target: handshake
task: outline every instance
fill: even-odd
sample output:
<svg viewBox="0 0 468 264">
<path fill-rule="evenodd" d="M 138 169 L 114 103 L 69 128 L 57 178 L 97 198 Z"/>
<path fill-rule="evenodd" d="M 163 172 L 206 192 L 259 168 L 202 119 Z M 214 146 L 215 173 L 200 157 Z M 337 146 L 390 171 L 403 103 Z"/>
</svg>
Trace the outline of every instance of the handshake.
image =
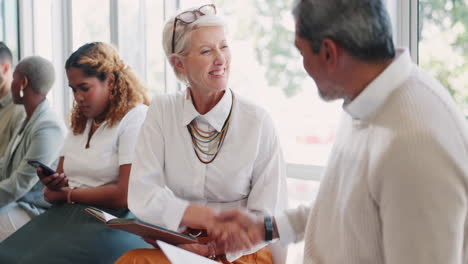
<svg viewBox="0 0 468 264">
<path fill-rule="evenodd" d="M 200 243 L 196 244 L 189 244 L 177 245 L 181 248 L 203 256 L 211 258 L 228 253 L 233 254 L 250 251 L 260 244 L 278 237 L 275 224 L 273 218 L 255 215 L 245 210 L 238 209 L 216 213 L 210 209 L 202 206 L 190 205 L 186 210 L 182 220 L 182 225 L 197 229 L 206 229 L 208 236 L 206 239 L 199 239 Z M 154 245 L 154 241 L 144 240 Z"/>
<path fill-rule="evenodd" d="M 245 210 L 236 209 L 236 210 L 221 212 L 215 216 L 215 222 L 209 227 L 207 229 L 209 236 L 212 240 L 216 249 L 215 256 L 219 253 L 231 253 L 242 252 L 250 250 L 259 244 L 265 241 L 265 228 L 264 217 L 252 214 Z"/>
</svg>

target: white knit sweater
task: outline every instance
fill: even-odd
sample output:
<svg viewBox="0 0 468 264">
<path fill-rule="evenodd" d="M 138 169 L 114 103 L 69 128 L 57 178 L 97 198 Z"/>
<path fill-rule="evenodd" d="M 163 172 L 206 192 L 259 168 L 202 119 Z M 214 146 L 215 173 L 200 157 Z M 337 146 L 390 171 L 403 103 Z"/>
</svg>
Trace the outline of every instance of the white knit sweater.
<svg viewBox="0 0 468 264">
<path fill-rule="evenodd" d="M 305 239 L 304 263 L 325 264 L 455 264 L 468 263 L 467 219 L 468 157 L 468 126 L 446 89 L 411 62 L 408 51 L 405 51 L 352 102 L 344 107 L 346 111 L 313 209 L 302 208 L 288 212 L 286 216 L 277 218 L 280 238 L 284 243 Z"/>
</svg>

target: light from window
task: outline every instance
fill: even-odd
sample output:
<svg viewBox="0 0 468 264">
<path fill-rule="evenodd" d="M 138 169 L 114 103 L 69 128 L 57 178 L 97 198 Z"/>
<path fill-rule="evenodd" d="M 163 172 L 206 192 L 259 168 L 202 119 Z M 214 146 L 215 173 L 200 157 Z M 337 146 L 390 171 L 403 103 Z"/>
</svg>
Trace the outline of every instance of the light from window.
<svg viewBox="0 0 468 264">
<path fill-rule="evenodd" d="M 163 1 L 145 0 L 146 9 L 146 34 L 147 56 L 147 85 L 153 96 L 159 93 L 162 93 L 166 91 L 165 84 L 165 61 L 166 61 L 162 45 L 162 29 L 165 21 L 164 14 L 164 5 Z M 171 73 L 172 71 L 169 67 L 167 70 Z"/>
<path fill-rule="evenodd" d="M 72 5 L 72 15 L 73 37 L 73 50 L 75 50 L 86 43 L 100 41 L 110 43 L 110 1 L 82 0 L 79 1 L 71 1 Z"/>
<path fill-rule="evenodd" d="M 450 1 L 428 0 L 419 0 L 419 52 L 418 56 L 420 65 L 438 79 L 450 92 L 467 117 L 468 115 L 468 28 L 468 21 L 465 16 L 468 12 L 468 5 L 466 1 Z"/>
<path fill-rule="evenodd" d="M 35 32 L 41 32 L 35 37 L 34 48 L 34 52 L 47 59 L 51 61 L 53 60 L 52 51 L 53 46 L 52 41 L 52 30 L 50 30 L 52 27 L 52 4 L 51 0 L 44 0 L 39 3 L 34 1 L 33 4 L 35 9 L 34 22 Z"/>
<path fill-rule="evenodd" d="M 14 62 L 17 62 L 19 55 L 18 30 L 18 8 L 17 1 L 0 0 L 0 34 L 1 40 L 5 42 L 11 51 L 13 55 Z"/>
<path fill-rule="evenodd" d="M 127 65 L 130 65 L 132 69 L 136 74 L 138 78 L 142 81 L 146 80 L 147 56 L 147 48 L 145 40 L 146 27 L 145 18 L 145 0 L 121 0 L 117 2 L 118 6 L 118 46 L 121 57 Z"/>
</svg>

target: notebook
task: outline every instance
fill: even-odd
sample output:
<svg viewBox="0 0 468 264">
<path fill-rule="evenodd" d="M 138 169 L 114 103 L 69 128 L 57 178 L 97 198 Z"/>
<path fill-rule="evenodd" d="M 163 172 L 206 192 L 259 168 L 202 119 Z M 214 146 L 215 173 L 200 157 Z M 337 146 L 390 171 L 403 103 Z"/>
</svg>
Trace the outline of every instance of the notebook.
<svg viewBox="0 0 468 264">
<path fill-rule="evenodd" d="M 154 240 L 161 240 L 174 245 L 181 244 L 193 243 L 197 243 L 199 241 L 197 239 L 187 235 L 180 233 L 158 226 L 146 223 L 140 220 L 136 219 L 119 218 L 113 215 L 107 213 L 99 209 L 93 207 L 89 207 L 84 210 L 101 221 L 109 227 L 121 230 L 135 234 L 143 237 L 150 238 Z"/>
</svg>

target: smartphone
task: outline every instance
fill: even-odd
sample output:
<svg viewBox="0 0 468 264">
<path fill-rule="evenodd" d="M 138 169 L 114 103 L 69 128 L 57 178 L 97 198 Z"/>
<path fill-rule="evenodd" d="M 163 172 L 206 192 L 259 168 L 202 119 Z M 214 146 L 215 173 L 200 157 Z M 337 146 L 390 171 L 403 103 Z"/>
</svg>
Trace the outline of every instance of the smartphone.
<svg viewBox="0 0 468 264">
<path fill-rule="evenodd" d="M 44 177 L 51 175 L 57 172 L 54 170 L 42 163 L 38 161 L 34 160 L 30 160 L 26 162 L 28 163 L 28 164 L 36 168 L 41 167 L 43 176 Z"/>
</svg>

